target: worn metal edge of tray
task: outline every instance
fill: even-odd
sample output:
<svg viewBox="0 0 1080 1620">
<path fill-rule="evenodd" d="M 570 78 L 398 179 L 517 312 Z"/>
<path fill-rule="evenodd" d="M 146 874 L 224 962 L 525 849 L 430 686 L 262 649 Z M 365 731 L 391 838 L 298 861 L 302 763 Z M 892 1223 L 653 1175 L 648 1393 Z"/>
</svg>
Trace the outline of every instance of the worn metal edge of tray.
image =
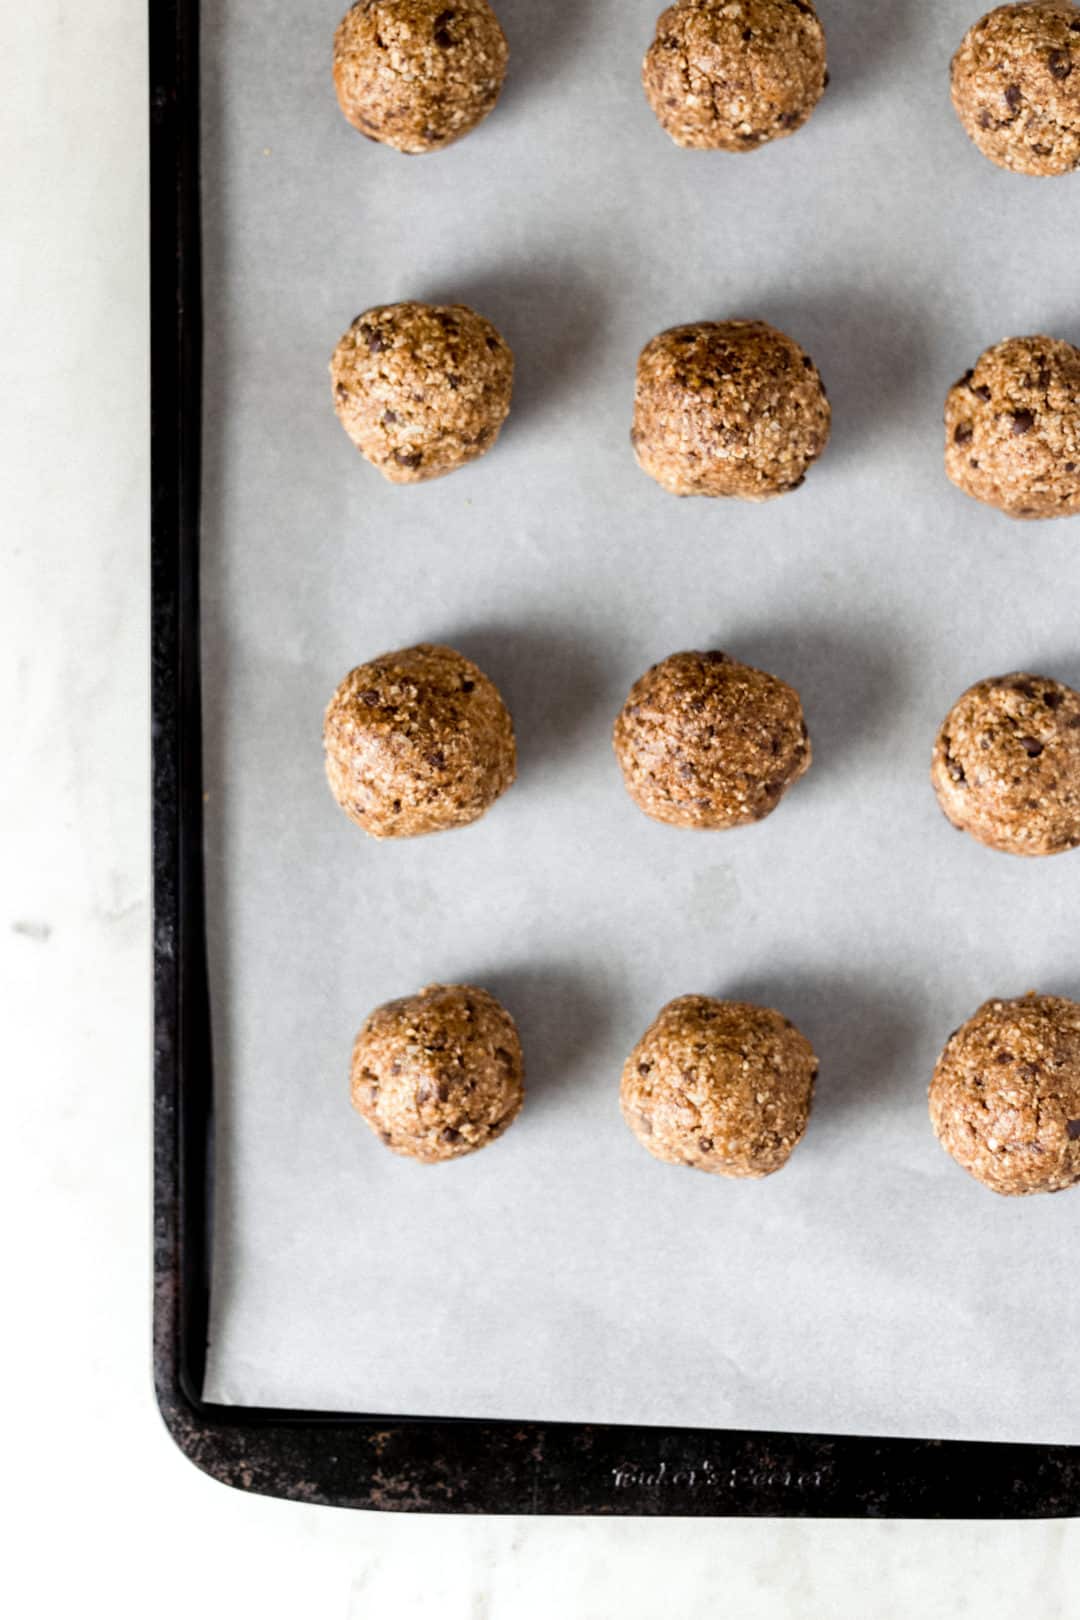
<svg viewBox="0 0 1080 1620">
<path fill-rule="evenodd" d="M 203 889 L 201 731 L 198 604 L 198 518 L 200 465 L 201 315 L 198 161 L 198 0 L 149 0 L 150 42 L 152 404 L 152 625 L 155 1175 L 154 1369 L 158 1404 L 178 1448 L 207 1474 L 229 1485 L 274 1496 L 344 1507 L 470 1513 L 972 1517 L 1066 1516 L 1080 1510 L 1080 1448 L 633 1427 L 370 1416 L 215 1406 L 201 1400 L 207 1337 L 213 1106 Z"/>
</svg>

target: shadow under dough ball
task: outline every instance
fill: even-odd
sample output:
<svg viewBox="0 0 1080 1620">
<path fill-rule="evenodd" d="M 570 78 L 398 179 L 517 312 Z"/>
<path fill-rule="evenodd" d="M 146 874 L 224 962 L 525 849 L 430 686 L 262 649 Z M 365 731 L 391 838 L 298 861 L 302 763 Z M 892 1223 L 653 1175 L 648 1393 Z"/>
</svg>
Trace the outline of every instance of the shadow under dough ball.
<svg viewBox="0 0 1080 1620">
<path fill-rule="evenodd" d="M 324 743 L 327 778 L 335 799 L 352 821 L 376 838 L 412 837 L 464 826 L 478 820 L 515 780 L 516 750 L 511 717 L 494 683 L 463 655 L 446 646 L 424 644 L 383 655 L 351 671 L 339 685 L 324 715 Z"/>
<path fill-rule="evenodd" d="M 774 810 L 787 790 L 810 767 L 812 752 L 799 694 L 782 680 L 737 662 L 721 651 L 676 653 L 651 668 L 634 684 L 613 728 L 613 745 L 628 793 L 641 810 L 655 820 L 674 826 L 697 829 L 725 829 L 762 820 Z"/>
<path fill-rule="evenodd" d="M 807 121 L 827 84 L 825 33 L 809 0 L 681 0 L 658 16 L 655 38 L 644 58 L 642 78 L 646 96 L 662 128 L 680 147 L 745 152 L 793 133 Z"/>
<path fill-rule="evenodd" d="M 1003 5 L 984 16 L 971 27 L 952 60 L 951 83 L 953 104 L 966 133 L 983 154 L 1000 167 L 1035 176 L 1061 175 L 1080 167 L 1080 9 L 1066 0 L 1038 0 L 1034 3 Z"/>
<path fill-rule="evenodd" d="M 330 363 L 334 408 L 347 434 L 362 455 L 392 483 L 413 484 L 445 476 L 481 456 L 493 446 L 510 409 L 515 361 L 508 345 L 491 323 L 464 305 L 437 306 L 408 302 L 375 307 L 356 317 L 336 347 Z"/>
<path fill-rule="evenodd" d="M 354 1043 L 351 1071 L 351 1102 L 389 1149 L 423 1163 L 440 1163 L 475 1152 L 503 1134 L 520 1112 L 524 1099 L 524 1064 L 517 1028 L 509 1012 L 487 991 L 467 985 L 431 985 L 412 997 L 387 1003 L 369 1014 Z"/>
<path fill-rule="evenodd" d="M 689 994 L 666 1004 L 632 1052 L 621 1075 L 621 1106 L 625 1121 L 642 1145 L 659 1160 L 734 1178 L 761 1178 L 780 1170 L 806 1131 L 819 1066 L 812 1045 L 781 1013 L 754 1005 Z"/>
<path fill-rule="evenodd" d="M 1018 519 L 1043 519 L 1080 514 L 1080 350 L 1062 340 L 1038 335 L 1010 338 L 983 352 L 974 367 L 950 389 L 945 408 L 945 468 L 950 480 L 965 493 Z"/>
<path fill-rule="evenodd" d="M 988 1001 L 950 1037 L 938 1061 L 929 1090 L 930 1117 L 937 1139 L 963 1169 L 996 1193 L 1012 1196 L 1061 1191 L 1080 1182 L 1080 1005 L 1063 997 L 1031 994 L 1016 999 Z"/>
<path fill-rule="evenodd" d="M 762 321 L 734 320 L 720 323 L 702 322 L 666 330 L 647 343 L 638 360 L 632 442 L 639 466 L 669 493 L 762 501 L 798 488 L 829 439 L 831 413 L 823 382 L 812 359 L 792 339 Z"/>
<path fill-rule="evenodd" d="M 989 847 L 1013 855 L 1044 856 L 1071 850 L 1080 845 L 1080 693 L 1050 678 L 1020 672 L 984 680 L 969 688 L 951 709 L 936 739 L 931 770 L 932 783 L 947 820 Z"/>
<path fill-rule="evenodd" d="M 346 118 L 363 135 L 410 155 L 441 149 L 470 132 L 495 107 L 504 81 L 509 54 L 506 37 L 487 0 L 361 0 L 342 18 L 334 40 L 333 76 L 339 103 Z"/>
</svg>

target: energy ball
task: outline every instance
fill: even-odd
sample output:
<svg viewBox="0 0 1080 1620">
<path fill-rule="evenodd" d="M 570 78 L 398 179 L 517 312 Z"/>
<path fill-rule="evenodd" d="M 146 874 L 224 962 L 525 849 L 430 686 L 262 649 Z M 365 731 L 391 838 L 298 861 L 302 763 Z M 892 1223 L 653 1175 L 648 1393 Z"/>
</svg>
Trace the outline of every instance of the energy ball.
<svg viewBox="0 0 1080 1620">
<path fill-rule="evenodd" d="M 1019 519 L 1064 517 L 1080 514 L 1080 350 L 1065 341 L 1044 336 L 1010 338 L 984 352 L 974 366 L 950 389 L 945 408 L 945 468 L 951 481 L 964 493 Z"/>
<path fill-rule="evenodd" d="M 408 302 L 373 308 L 357 316 L 336 347 L 330 365 L 335 410 L 347 434 L 363 456 L 393 484 L 414 484 L 444 476 L 478 458 L 494 445 L 510 408 L 514 368 L 512 351 L 491 323 L 464 305 L 437 306 Z"/>
<path fill-rule="evenodd" d="M 930 776 L 942 810 L 951 823 L 993 849 L 1016 855 L 1044 856 L 1080 847 L 1080 693 L 1046 676 L 1016 673 L 981 681 L 964 693 L 946 717 L 935 744 Z"/>
<path fill-rule="evenodd" d="M 646 95 L 661 126 L 679 146 L 745 152 L 792 133 L 806 122 L 823 93 L 827 80 L 825 35 L 813 5 L 806 0 L 680 0 L 659 15 L 655 39 L 645 57 L 642 76 Z"/>
<path fill-rule="evenodd" d="M 1000 167 L 1035 176 L 1059 175 L 1080 168 L 1080 9 L 1064 0 L 1038 0 L 1034 3 L 1004 5 L 988 13 L 969 30 L 951 62 L 952 101 L 965 131 L 983 154 Z"/>
<path fill-rule="evenodd" d="M 996 1193 L 1013 1196 L 1059 1191 L 1080 1182 L 1080 1005 L 1063 997 L 1031 994 L 1016 999 L 988 1001 L 950 1037 L 938 1061 L 929 1090 L 930 1119 L 939 1141 L 962 1168 Z"/>
<path fill-rule="evenodd" d="M 378 657 L 350 672 L 337 688 L 324 717 L 325 768 L 333 796 L 351 820 L 377 839 L 411 837 L 467 825 L 479 819 L 515 780 L 516 752 L 512 720 L 494 683 L 452 647 L 422 644 Z"/>
<path fill-rule="evenodd" d="M 390 1150 L 424 1163 L 446 1162 L 476 1151 L 495 1140 L 514 1122 L 524 1102 L 523 1057 L 515 1021 L 489 992 L 467 985 L 433 985 L 410 997 L 382 1005 L 369 1015 L 357 1036 L 352 1053 L 351 1092 L 353 1105 Z"/>
<path fill-rule="evenodd" d="M 625 1121 L 642 1145 L 658 1159 L 730 1177 L 761 1178 L 781 1169 L 806 1131 L 819 1064 L 811 1044 L 788 1019 L 775 1011 L 750 1004 L 688 994 L 666 1005 L 631 1053 L 621 1076 L 621 1106 Z"/>
<path fill-rule="evenodd" d="M 639 358 L 631 439 L 639 466 L 669 493 L 762 501 L 798 488 L 829 439 L 831 413 L 823 382 L 813 361 L 792 339 L 760 320 L 694 323 L 662 332 L 648 343 Z"/>
<path fill-rule="evenodd" d="M 721 651 L 676 653 L 651 668 L 634 684 L 614 726 L 613 745 L 629 795 L 647 815 L 668 825 L 699 829 L 729 828 L 765 819 L 812 762 L 811 745 L 798 693 L 782 680 L 738 662 Z"/>
<path fill-rule="evenodd" d="M 333 72 L 338 101 L 346 118 L 362 135 L 408 154 L 418 154 L 440 149 L 469 133 L 494 108 L 504 82 L 509 53 L 505 35 L 487 0 L 390 0 L 359 0 L 344 17 L 335 34 Z"/>
</svg>

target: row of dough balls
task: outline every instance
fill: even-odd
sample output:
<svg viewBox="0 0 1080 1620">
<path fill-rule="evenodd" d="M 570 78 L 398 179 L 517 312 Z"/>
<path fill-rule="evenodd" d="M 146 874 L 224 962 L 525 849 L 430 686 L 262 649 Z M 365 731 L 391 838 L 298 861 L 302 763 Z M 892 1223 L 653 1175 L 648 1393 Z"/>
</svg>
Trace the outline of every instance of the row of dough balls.
<svg viewBox="0 0 1080 1620">
<path fill-rule="evenodd" d="M 325 713 L 323 734 L 328 782 L 339 805 L 357 825 L 378 839 L 416 836 L 472 824 L 513 784 L 517 769 L 512 718 L 494 682 L 461 653 L 444 645 L 422 644 L 378 657 L 352 670 L 339 685 Z M 613 745 L 628 793 L 641 810 L 659 822 L 680 828 L 725 829 L 764 820 L 812 763 L 811 742 L 798 693 L 787 683 L 718 651 L 674 653 L 636 680 L 613 726 Z M 1045 856 L 1080 847 L 1080 693 L 1048 676 L 1015 673 L 981 681 L 969 689 L 947 714 L 934 744 L 931 777 L 940 805 L 952 824 L 992 848 L 1016 855 Z"/>
<path fill-rule="evenodd" d="M 670 494 L 766 500 L 798 488 L 829 440 L 831 411 L 824 383 L 811 357 L 791 338 L 760 320 L 735 320 L 678 326 L 654 336 L 639 356 L 631 439 L 639 466 Z M 438 478 L 476 459 L 493 446 L 510 408 L 514 369 L 513 353 L 493 324 L 464 305 L 436 306 L 408 302 L 372 308 L 357 316 L 338 344 L 330 364 L 334 406 L 343 427 L 360 452 L 391 482 L 410 484 Z M 1065 341 L 1038 335 L 1008 339 L 987 350 L 951 389 L 946 402 L 945 470 L 960 490 L 1017 518 L 1048 518 L 1080 514 L 1080 350 Z"/>
<path fill-rule="evenodd" d="M 824 29 L 810 0 L 679 0 L 661 13 L 641 71 L 645 93 L 662 128 L 682 147 L 748 153 L 805 125 L 829 82 Z M 442 149 L 469 132 L 493 110 L 501 91 L 509 57 L 507 40 L 489 0 L 359 0 L 342 20 L 335 35 L 333 69 L 337 98 L 347 119 L 362 135 L 412 155 Z M 972 25 L 951 62 L 952 103 L 965 130 L 980 151 L 1002 168 L 1040 176 L 1063 174 L 1080 167 L 1080 10 L 1068 0 L 1035 0 L 998 7 Z"/>
<path fill-rule="evenodd" d="M 807 1129 L 819 1066 L 813 1047 L 788 1018 L 769 1008 L 689 994 L 666 1004 L 632 1051 L 621 1073 L 621 1108 L 627 1126 L 656 1159 L 729 1177 L 762 1178 L 782 1168 Z M 1080 1003 L 1032 992 L 1022 998 L 987 1001 L 946 1043 L 929 1086 L 930 1117 L 938 1139 L 960 1166 L 989 1188 L 1006 1196 L 1059 1191 L 1080 1182 Z M 524 1062 L 518 1031 L 511 1014 L 487 991 L 468 985 L 432 985 L 412 996 L 381 1005 L 368 1016 L 354 1043 L 351 1068 L 352 1104 L 390 1150 L 423 1163 L 445 1162 L 474 1152 L 501 1136 L 517 1117 L 524 1102 Z"/>
</svg>

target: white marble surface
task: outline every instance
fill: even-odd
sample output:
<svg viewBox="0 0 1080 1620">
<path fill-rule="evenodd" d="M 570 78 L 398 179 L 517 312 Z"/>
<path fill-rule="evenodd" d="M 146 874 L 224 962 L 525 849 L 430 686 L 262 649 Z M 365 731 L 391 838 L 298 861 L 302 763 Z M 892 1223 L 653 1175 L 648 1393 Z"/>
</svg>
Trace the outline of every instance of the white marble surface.
<svg viewBox="0 0 1080 1620">
<path fill-rule="evenodd" d="M 1080 1612 L 1080 1532 L 1074 1523 L 1012 1526 L 740 1522 L 618 1522 L 392 1519 L 307 1509 L 230 1494 L 199 1475 L 172 1449 L 154 1413 L 149 1382 L 149 1042 L 146 634 L 147 545 L 144 29 L 142 0 L 45 0 L 19 5 L 0 6 L 0 196 L 0 329 L 4 333 L 0 418 L 0 737 L 0 1033 L 7 1114 L 0 1134 L 8 1280 L 2 1362 L 9 1546 L 0 1565 L 0 1600 L 18 1616 L 228 1614 L 350 1616 L 357 1620 L 549 1620 L 650 1620 L 658 1613 L 752 1620 L 978 1616 L 982 1620 L 1056 1620 Z"/>
</svg>

